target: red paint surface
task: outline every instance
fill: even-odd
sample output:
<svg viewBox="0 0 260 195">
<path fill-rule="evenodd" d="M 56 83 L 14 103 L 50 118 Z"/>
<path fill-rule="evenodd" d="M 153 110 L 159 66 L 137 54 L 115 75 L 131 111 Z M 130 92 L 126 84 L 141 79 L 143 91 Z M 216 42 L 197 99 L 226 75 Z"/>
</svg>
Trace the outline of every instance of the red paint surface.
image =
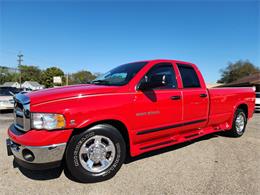
<svg viewBox="0 0 260 195">
<path fill-rule="evenodd" d="M 25 146 L 46 146 L 54 144 L 66 143 L 68 140 L 73 130 L 71 129 L 68 130 L 51 131 L 43 130 L 31 130 L 24 134 L 19 136 L 18 136 L 11 132 L 13 131 L 8 130 L 8 134 L 11 139 L 15 142 Z"/>
</svg>

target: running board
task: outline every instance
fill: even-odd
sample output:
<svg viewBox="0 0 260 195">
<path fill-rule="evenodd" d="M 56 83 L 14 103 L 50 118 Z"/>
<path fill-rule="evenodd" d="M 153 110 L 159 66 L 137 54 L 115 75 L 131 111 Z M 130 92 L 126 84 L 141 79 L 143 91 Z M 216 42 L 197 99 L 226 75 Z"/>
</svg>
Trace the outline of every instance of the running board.
<svg viewBox="0 0 260 195">
<path fill-rule="evenodd" d="M 161 142 L 147 146 L 142 147 L 139 149 L 144 150 L 149 149 L 155 147 L 161 146 L 169 144 L 176 142 L 176 140 L 171 140 L 167 141 Z"/>
<path fill-rule="evenodd" d="M 192 134 L 187 136 L 183 136 L 187 139 L 198 136 L 199 134 L 197 132 L 196 134 Z"/>
<path fill-rule="evenodd" d="M 146 141 L 142 143 L 138 143 L 133 146 L 131 153 L 132 156 L 136 156 L 143 153 L 153 150 L 162 148 L 177 144 L 184 143 L 184 142 L 196 139 L 205 135 L 221 131 L 226 130 L 229 128 L 228 124 L 226 122 L 218 126 L 211 126 L 204 128 L 191 130 L 170 136 L 171 135 L 165 135 L 162 137 L 158 137 L 148 140 L 144 140 Z"/>
</svg>

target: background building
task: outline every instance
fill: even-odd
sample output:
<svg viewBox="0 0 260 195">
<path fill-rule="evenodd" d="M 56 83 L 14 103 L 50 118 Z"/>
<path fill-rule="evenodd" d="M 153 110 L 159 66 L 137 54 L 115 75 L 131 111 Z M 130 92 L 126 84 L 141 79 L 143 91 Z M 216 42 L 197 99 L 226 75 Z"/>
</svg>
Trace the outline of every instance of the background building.
<svg viewBox="0 0 260 195">
<path fill-rule="evenodd" d="M 260 72 L 256 72 L 256 73 L 250 75 L 237 80 L 227 84 L 222 85 L 219 87 L 251 87 L 255 86 L 256 88 L 256 92 L 260 92 Z"/>
<path fill-rule="evenodd" d="M 39 84 L 38 82 L 32 81 L 26 81 L 22 84 L 22 88 L 29 89 L 34 90 L 32 91 L 37 90 L 44 89 L 44 86 Z"/>
</svg>

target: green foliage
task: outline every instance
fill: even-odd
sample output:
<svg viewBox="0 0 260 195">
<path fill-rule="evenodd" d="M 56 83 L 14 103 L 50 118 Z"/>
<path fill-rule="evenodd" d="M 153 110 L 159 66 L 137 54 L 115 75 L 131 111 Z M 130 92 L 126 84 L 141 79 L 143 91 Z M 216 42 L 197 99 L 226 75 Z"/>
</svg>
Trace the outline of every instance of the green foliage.
<svg viewBox="0 0 260 195">
<path fill-rule="evenodd" d="M 8 68 L 4 67 L 0 67 L 0 85 L 6 82 L 12 82 L 19 81 L 19 73 L 13 72 L 15 71 L 10 71 Z"/>
<path fill-rule="evenodd" d="M 222 69 L 220 70 L 221 74 L 221 78 L 216 82 L 221 83 L 230 83 L 237 80 L 241 78 L 249 75 L 258 71 L 260 69 L 251 63 L 252 62 L 240 60 L 234 63 L 229 63 L 227 67 L 224 69 Z"/>
<path fill-rule="evenodd" d="M 40 83 L 44 85 L 46 88 L 53 87 L 54 87 L 53 78 L 55 76 L 59 76 L 63 77 L 64 76 L 64 72 L 59 68 L 55 67 L 50 67 L 43 71 L 42 72 L 40 78 L 41 83 L 40 81 Z"/>
<path fill-rule="evenodd" d="M 19 69 L 21 72 L 22 83 L 26 81 L 36 81 L 43 85 L 47 88 L 52 87 L 54 86 L 53 79 L 54 76 L 61 76 L 62 78 L 62 84 L 65 85 L 66 83 L 64 75 L 64 73 L 60 68 L 54 67 L 47 68 L 46 70 L 42 70 L 35 66 L 21 65 L 15 70 L 0 66 L 0 85 L 6 82 L 20 82 L 20 72 L 17 70 Z M 84 70 L 71 74 L 69 78 L 69 84 L 81 84 L 88 83 L 96 78 L 98 74 L 92 74 L 90 71 Z"/>
<path fill-rule="evenodd" d="M 17 67 L 19 68 L 17 69 L 19 69 L 21 73 L 21 77 L 22 83 L 26 81 L 35 81 L 40 82 L 40 80 L 41 70 L 36 66 L 29 66 L 25 65 L 21 65 Z"/>
<path fill-rule="evenodd" d="M 81 70 L 83 71 L 79 71 L 75 73 L 74 73 L 70 76 L 69 83 L 70 84 L 81 84 L 88 83 L 96 78 L 97 77 L 90 72 L 85 70 Z"/>
</svg>

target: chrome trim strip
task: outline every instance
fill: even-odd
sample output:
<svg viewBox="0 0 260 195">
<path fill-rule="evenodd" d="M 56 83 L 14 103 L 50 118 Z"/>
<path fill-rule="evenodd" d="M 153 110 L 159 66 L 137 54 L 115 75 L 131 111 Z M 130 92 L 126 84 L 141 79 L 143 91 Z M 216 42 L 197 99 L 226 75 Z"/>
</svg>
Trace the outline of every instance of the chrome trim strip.
<svg viewBox="0 0 260 195">
<path fill-rule="evenodd" d="M 23 94 L 19 93 L 14 96 L 14 102 L 15 100 L 14 107 L 14 123 L 17 128 L 21 131 L 23 131 L 25 132 L 30 130 L 31 128 L 30 111 L 30 98 L 27 96 Z M 19 117 L 20 118 L 18 124 L 17 121 L 17 117 Z"/>
<path fill-rule="evenodd" d="M 24 131 L 24 129 L 18 125 L 16 124 L 14 124 L 15 128 L 20 129 L 18 130 Z"/>
<path fill-rule="evenodd" d="M 19 116 L 23 117 L 23 115 L 24 115 L 22 111 L 16 110 L 15 109 L 15 114 Z"/>
<path fill-rule="evenodd" d="M 10 140 L 11 144 L 11 146 L 10 147 L 14 156 L 19 159 L 26 162 L 36 164 L 45 163 L 49 163 L 59 161 L 61 161 L 63 157 L 66 147 L 66 143 L 55 144 L 51 145 L 43 146 L 25 146 L 19 145 Z M 28 161 L 23 158 L 22 150 L 27 149 L 31 151 L 34 155 L 35 159 L 31 162 Z"/>
<path fill-rule="evenodd" d="M 23 105 L 28 104 L 30 103 L 30 98 L 27 96 L 21 93 L 19 93 L 15 95 L 14 98 L 16 100 L 22 104 L 25 104 Z"/>
<path fill-rule="evenodd" d="M 173 128 L 181 127 L 183 126 L 190 125 L 198 123 L 205 122 L 208 120 L 206 119 L 199 119 L 201 120 L 190 121 L 188 122 L 175 124 L 173 125 L 160 127 L 146 130 L 139 131 L 135 134 L 137 135 L 141 135 L 149 133 L 157 132 L 158 131 L 167 130 Z"/>
</svg>

